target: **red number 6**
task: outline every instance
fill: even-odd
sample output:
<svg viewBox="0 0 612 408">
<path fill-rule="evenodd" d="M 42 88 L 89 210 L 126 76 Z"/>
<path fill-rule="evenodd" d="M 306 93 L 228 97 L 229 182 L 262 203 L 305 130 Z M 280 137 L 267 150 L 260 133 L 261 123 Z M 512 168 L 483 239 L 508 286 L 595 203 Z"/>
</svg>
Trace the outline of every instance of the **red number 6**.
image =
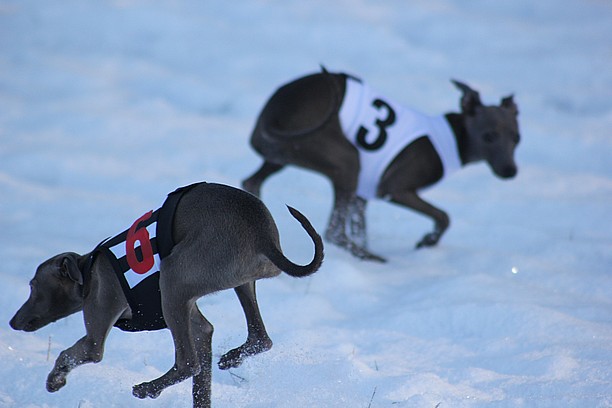
<svg viewBox="0 0 612 408">
<path fill-rule="evenodd" d="M 138 274 L 146 274 L 154 265 L 154 259 L 153 252 L 148 231 L 146 228 L 138 228 L 138 224 L 150 218 L 152 214 L 152 211 L 150 211 L 135 221 L 128 231 L 126 239 L 126 256 L 128 264 L 132 270 Z M 135 251 L 137 241 L 139 242 L 142 254 L 142 260 L 139 260 Z"/>
</svg>

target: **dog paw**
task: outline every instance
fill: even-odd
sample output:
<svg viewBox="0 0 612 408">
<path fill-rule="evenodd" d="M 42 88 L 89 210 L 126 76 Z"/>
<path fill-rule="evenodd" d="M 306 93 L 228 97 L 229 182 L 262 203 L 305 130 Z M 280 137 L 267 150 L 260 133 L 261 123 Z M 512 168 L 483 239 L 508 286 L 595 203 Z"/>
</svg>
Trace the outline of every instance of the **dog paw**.
<svg viewBox="0 0 612 408">
<path fill-rule="evenodd" d="M 262 339 L 258 341 L 250 343 L 248 342 L 238 348 L 230 350 L 221 357 L 218 363 L 218 367 L 223 370 L 226 370 L 231 368 L 235 368 L 241 365 L 244 359 L 244 358 L 267 351 L 271 348 L 273 344 L 270 338 Z"/>
<path fill-rule="evenodd" d="M 369 252 L 365 254 L 358 257 L 362 260 L 376 262 L 382 263 L 386 263 L 387 259 Z"/>
<path fill-rule="evenodd" d="M 134 396 L 138 398 L 143 399 L 148 397 L 154 399 L 158 397 L 161 393 L 162 389 L 155 387 L 151 382 L 146 382 L 133 386 L 132 392 Z"/>
<path fill-rule="evenodd" d="M 416 248 L 419 249 L 425 247 L 430 247 L 435 246 L 438 242 L 441 236 L 441 234 L 437 232 L 431 232 L 433 233 L 426 234 L 422 239 L 422 240 L 417 243 Z"/>
<path fill-rule="evenodd" d="M 350 240 L 345 236 L 341 236 L 332 234 L 328 232 L 326 235 L 326 240 L 335 245 L 339 247 L 349 251 L 352 255 L 362 260 L 378 262 L 382 263 L 386 263 L 388 261 L 384 258 L 370 252 L 362 246 Z"/>
<path fill-rule="evenodd" d="M 222 370 L 226 370 L 237 367 L 241 365 L 244 357 L 238 350 L 239 349 L 235 349 L 228 352 L 221 357 L 218 363 L 218 367 Z"/>
<path fill-rule="evenodd" d="M 51 372 L 53 373 L 50 373 L 47 379 L 46 386 L 47 391 L 52 393 L 57 391 L 66 385 L 66 377 L 64 374 Z"/>
<path fill-rule="evenodd" d="M 362 260 L 367 261 L 372 261 L 381 263 L 385 263 L 388 261 L 384 258 L 370 252 L 364 248 L 356 245 L 352 245 L 350 249 L 351 254 Z"/>
</svg>

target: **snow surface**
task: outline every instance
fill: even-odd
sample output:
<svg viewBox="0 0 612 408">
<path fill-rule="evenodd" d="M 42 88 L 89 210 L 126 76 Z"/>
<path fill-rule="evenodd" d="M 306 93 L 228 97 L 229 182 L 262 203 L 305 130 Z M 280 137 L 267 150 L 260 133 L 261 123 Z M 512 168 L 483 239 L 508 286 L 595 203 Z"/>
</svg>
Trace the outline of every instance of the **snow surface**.
<svg viewBox="0 0 612 408">
<path fill-rule="evenodd" d="M 413 250 L 414 245 L 432 226 L 425 218 L 384 202 L 372 202 L 368 210 L 370 248 L 390 260 L 384 265 L 360 262 L 334 247 L 327 245 L 325 266 L 314 276 L 301 280 L 284 276 L 258 283 L 260 307 L 275 346 L 232 371 L 213 370 L 213 406 L 224 407 L 612 407 L 612 4 L 607 0 L 466 0 L 209 1 L 79 0 L 50 1 L 0 0 L 0 279 L 0 407 L 186 407 L 191 405 L 190 381 L 167 389 L 156 401 L 132 398 L 131 385 L 157 377 L 174 363 L 169 331 L 133 334 L 112 330 L 102 363 L 79 367 L 69 375 L 66 387 L 52 395 L 45 391 L 45 379 L 57 355 L 85 333 L 80 313 L 30 334 L 11 330 L 7 323 L 29 294 L 28 282 L 40 262 L 61 251 L 89 252 L 99 240 L 125 229 L 139 215 L 160 205 L 166 194 L 178 186 L 201 180 L 237 185 L 261 164 L 247 142 L 258 111 L 276 87 L 297 76 L 318 70 L 318 64 L 360 75 L 387 95 L 430 114 L 456 109 L 459 95 L 448 79 L 461 79 L 478 89 L 487 104 L 514 92 L 519 105 L 522 141 L 517 152 L 520 173 L 514 181 L 498 181 L 484 164 L 470 166 L 425 195 L 450 213 L 453 224 L 437 249 Z M 322 232 L 331 206 L 331 185 L 321 176 L 291 167 L 268 181 L 262 195 L 277 220 L 286 254 L 299 263 L 310 260 L 313 245 L 286 211 L 285 203 L 301 209 Z M 231 290 L 201 299 L 199 304 L 216 328 L 213 344 L 215 358 L 244 341 L 246 330 L 240 306 Z"/>
</svg>

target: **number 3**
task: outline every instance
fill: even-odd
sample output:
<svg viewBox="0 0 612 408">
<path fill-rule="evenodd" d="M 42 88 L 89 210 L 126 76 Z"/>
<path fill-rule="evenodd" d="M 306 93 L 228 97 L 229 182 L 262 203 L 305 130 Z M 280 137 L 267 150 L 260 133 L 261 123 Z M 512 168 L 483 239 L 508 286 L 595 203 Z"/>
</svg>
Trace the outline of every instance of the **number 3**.
<svg viewBox="0 0 612 408">
<path fill-rule="evenodd" d="M 390 105 L 381 99 L 374 99 L 372 105 L 378 110 L 385 109 L 387 113 L 385 119 L 377 119 L 375 123 L 378 129 L 378 134 L 375 139 L 371 143 L 366 140 L 366 137 L 369 131 L 363 125 L 359 129 L 356 138 L 357 143 L 366 150 L 376 150 L 382 147 L 386 141 L 387 137 L 387 128 L 394 124 L 396 120 L 396 113 Z"/>
<path fill-rule="evenodd" d="M 149 234 L 147 228 L 138 228 L 138 225 L 142 222 L 147 220 L 152 216 L 152 211 L 150 211 L 135 221 L 128 231 L 126 239 L 126 256 L 129 267 L 138 274 L 146 274 L 154 265 L 154 257 Z M 142 260 L 138 259 L 135 249 L 137 240 L 139 242 L 142 254 Z"/>
</svg>

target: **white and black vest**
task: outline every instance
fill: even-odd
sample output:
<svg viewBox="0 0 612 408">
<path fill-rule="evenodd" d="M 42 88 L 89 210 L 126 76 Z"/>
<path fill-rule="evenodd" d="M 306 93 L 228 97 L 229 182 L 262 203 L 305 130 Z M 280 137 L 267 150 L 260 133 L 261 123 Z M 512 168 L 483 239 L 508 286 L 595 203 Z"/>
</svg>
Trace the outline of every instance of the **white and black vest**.
<svg viewBox="0 0 612 408">
<path fill-rule="evenodd" d="M 441 160 L 443 167 L 443 175 L 446 176 L 460 168 L 461 164 L 456 139 L 445 117 L 441 115 L 432 117 L 402 106 L 381 95 L 359 80 L 352 77 L 347 77 L 345 95 L 339 113 L 340 122 L 343 132 L 350 142 L 358 149 L 361 167 L 358 182 L 357 195 L 365 199 L 376 198 L 378 185 L 385 171 L 393 160 L 402 150 L 416 139 L 425 136 L 430 140 Z"/>
</svg>

